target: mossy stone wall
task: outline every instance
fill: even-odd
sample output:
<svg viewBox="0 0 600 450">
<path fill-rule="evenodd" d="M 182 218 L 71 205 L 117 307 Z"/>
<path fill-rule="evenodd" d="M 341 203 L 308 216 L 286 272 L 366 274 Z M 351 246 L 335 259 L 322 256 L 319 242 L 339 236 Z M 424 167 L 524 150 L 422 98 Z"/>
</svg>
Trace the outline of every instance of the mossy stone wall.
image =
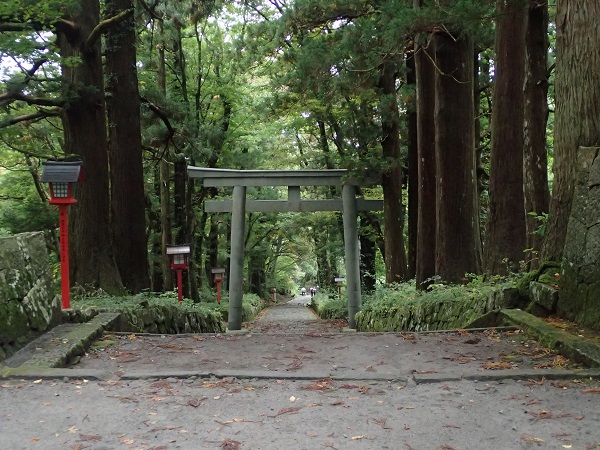
<svg viewBox="0 0 600 450">
<path fill-rule="evenodd" d="M 389 331 L 421 331 L 444 330 L 468 327 L 486 314 L 505 308 L 515 308 L 521 301 L 518 289 L 505 287 L 496 290 L 484 297 L 458 298 L 454 300 L 416 302 L 412 304 L 400 305 L 389 309 L 385 315 L 381 315 L 381 310 L 363 310 L 356 314 L 355 318 L 358 331 L 384 332 Z"/>
<path fill-rule="evenodd" d="M 577 168 L 574 195 L 567 231 L 563 256 L 558 304 L 557 309 L 558 313 L 584 326 L 600 329 L 600 147 L 580 147 L 578 153 Z"/>
<path fill-rule="evenodd" d="M 42 232 L 19 234 L 15 236 L 0 238 L 0 360 L 12 354 L 32 339 L 60 321 L 60 309 L 59 300 L 55 293 L 46 245 Z"/>
</svg>

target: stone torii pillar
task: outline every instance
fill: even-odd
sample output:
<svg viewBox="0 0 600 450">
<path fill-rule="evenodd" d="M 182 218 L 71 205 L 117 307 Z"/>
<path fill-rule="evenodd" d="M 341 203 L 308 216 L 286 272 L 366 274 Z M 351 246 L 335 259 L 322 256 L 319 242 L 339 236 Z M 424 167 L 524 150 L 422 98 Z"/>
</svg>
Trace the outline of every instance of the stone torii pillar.
<svg viewBox="0 0 600 450">
<path fill-rule="evenodd" d="M 346 273 L 348 304 L 348 326 L 352 329 L 356 329 L 355 314 L 360 311 L 361 305 L 361 291 L 359 246 L 357 220 L 356 193 L 356 186 L 348 184 L 344 184 L 342 190 L 343 214 L 343 223 Z"/>
<path fill-rule="evenodd" d="M 246 204 L 246 187 L 237 185 L 233 189 L 233 202 L 232 207 L 231 230 L 230 276 L 228 330 L 240 330 L 242 322 L 243 279 L 244 257 L 245 220 Z"/>
</svg>

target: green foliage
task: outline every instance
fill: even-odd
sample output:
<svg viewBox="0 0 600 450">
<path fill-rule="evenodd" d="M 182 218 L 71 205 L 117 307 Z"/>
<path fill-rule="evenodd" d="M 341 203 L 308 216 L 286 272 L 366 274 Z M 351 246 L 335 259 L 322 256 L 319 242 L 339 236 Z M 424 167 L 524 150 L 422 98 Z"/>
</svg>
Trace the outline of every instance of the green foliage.
<svg viewBox="0 0 600 450">
<path fill-rule="evenodd" d="M 537 235 L 544 236 L 545 234 L 546 228 L 548 221 L 548 213 L 543 213 L 539 214 L 535 212 L 532 211 L 527 213 L 528 215 L 533 217 L 538 221 L 539 225 L 537 229 L 532 232 L 535 234 L 539 234 Z"/>
<path fill-rule="evenodd" d="M 318 292 L 313 299 L 313 306 L 318 316 L 322 319 L 343 319 L 348 317 L 348 313 L 347 298 L 338 298 L 337 293 L 322 291 L 318 291 Z"/>
<path fill-rule="evenodd" d="M 242 301 L 242 322 L 251 322 L 256 316 L 265 306 L 264 301 L 260 297 L 255 294 L 244 294 Z M 217 307 L 224 321 L 228 321 L 229 307 L 229 300 L 226 296 Z"/>
<path fill-rule="evenodd" d="M 385 317 L 392 315 L 400 308 L 416 304 L 446 302 L 462 301 L 466 299 L 475 299 L 484 297 L 490 293 L 500 285 L 496 282 L 491 283 L 477 280 L 467 285 L 457 285 L 435 284 L 429 286 L 428 290 L 422 291 L 415 288 L 414 283 L 402 283 L 389 286 L 379 286 L 372 295 L 365 296 L 363 310 L 369 311 L 373 311 L 378 315 Z"/>
</svg>

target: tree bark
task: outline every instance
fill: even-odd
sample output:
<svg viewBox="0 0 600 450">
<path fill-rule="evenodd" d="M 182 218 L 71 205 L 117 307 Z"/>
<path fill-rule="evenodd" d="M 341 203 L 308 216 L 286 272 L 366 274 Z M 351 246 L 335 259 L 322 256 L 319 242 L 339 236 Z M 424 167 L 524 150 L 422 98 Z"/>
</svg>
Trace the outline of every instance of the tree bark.
<svg viewBox="0 0 600 450">
<path fill-rule="evenodd" d="M 469 37 L 458 33 L 454 36 L 444 32 L 438 32 L 435 36 L 435 57 L 437 68 L 435 79 L 435 130 L 437 197 L 436 220 L 436 273 L 443 281 L 462 282 L 466 273 L 478 273 L 481 269 L 481 245 L 480 241 L 474 139 L 473 76 L 473 43 Z"/>
<path fill-rule="evenodd" d="M 80 58 L 81 62 L 76 65 L 63 65 L 62 72 L 71 92 L 71 100 L 62 112 L 66 154 L 75 154 L 80 156 L 84 165 L 84 181 L 77 184 L 75 196 L 79 202 L 70 209 L 71 244 L 70 249 L 70 278 L 72 282 L 85 287 L 101 288 L 107 292 L 117 294 L 123 292 L 123 285 L 115 262 L 110 230 L 109 207 L 109 182 L 106 121 L 105 115 L 104 86 L 99 40 L 86 45 L 87 38 L 99 22 L 100 9 L 98 0 L 81 0 L 79 10 L 71 19 L 79 26 L 69 34 L 59 33 L 58 42 L 62 58 Z"/>
<path fill-rule="evenodd" d="M 542 254 L 542 260 L 560 261 L 563 251 L 568 220 L 570 214 L 573 196 L 575 167 L 577 150 L 580 146 L 594 146 L 600 144 L 600 54 L 598 50 L 600 46 L 600 0 L 562 0 L 557 3 L 556 36 L 557 57 L 556 61 L 555 86 L 556 106 L 555 110 L 554 161 L 553 169 L 554 177 L 548 224 Z"/>
<path fill-rule="evenodd" d="M 416 100 L 417 104 L 417 152 L 418 198 L 417 221 L 416 285 L 417 289 L 424 289 L 431 283 L 431 279 L 435 275 L 436 217 L 437 192 L 435 150 L 435 68 L 433 62 L 435 55 L 434 40 L 420 43 L 415 46 L 415 68 L 417 80 Z"/>
<path fill-rule="evenodd" d="M 495 48 L 496 57 L 492 117 L 492 134 L 490 164 L 489 208 L 486 226 L 484 254 L 484 269 L 487 273 L 504 275 L 519 268 L 519 261 L 523 260 L 526 238 L 523 181 L 523 140 L 524 106 L 523 90 L 525 71 L 525 39 L 527 16 L 522 4 L 503 0 L 497 0 L 497 10 Z"/>
<path fill-rule="evenodd" d="M 360 253 L 360 262 L 361 284 L 364 292 L 371 293 L 375 290 L 376 278 L 376 269 L 375 265 L 376 257 L 376 247 L 373 230 L 368 226 L 365 226 L 368 222 L 362 218 L 363 214 L 361 213 L 361 217 L 359 231 Z"/>
<path fill-rule="evenodd" d="M 396 78 L 395 74 L 396 70 L 393 62 L 387 61 L 380 68 L 379 88 L 381 92 L 382 128 L 382 145 L 383 158 L 389 161 L 390 168 L 382 175 L 382 184 L 384 199 L 385 260 L 386 264 L 386 283 L 395 283 L 403 281 L 406 276 L 406 259 L 403 230 L 404 226 L 404 206 L 402 202 L 402 188 L 404 176 L 400 160 L 400 152 L 399 117 L 395 85 Z"/>
<path fill-rule="evenodd" d="M 407 140 L 408 154 L 408 247 L 407 256 L 408 264 L 407 279 L 411 279 L 415 278 L 416 272 L 418 221 L 418 188 L 419 184 L 418 175 L 418 149 L 417 118 L 416 95 L 409 99 L 407 105 L 407 132 L 408 136 Z M 415 88 L 416 82 L 415 57 L 414 53 L 406 56 L 407 72 L 407 84 Z"/>
<path fill-rule="evenodd" d="M 160 184 L 161 231 L 161 245 L 162 249 L 161 253 L 163 277 L 164 284 L 162 288 L 166 291 L 172 291 L 174 287 L 170 258 L 166 253 L 166 247 L 172 242 L 170 193 L 169 142 L 167 141 L 159 164 Z M 166 97 L 166 70 L 164 25 L 163 20 L 159 19 L 158 26 L 160 41 L 158 48 L 157 69 L 157 83 L 161 93 Z"/>
<path fill-rule="evenodd" d="M 549 196 L 546 139 L 546 130 L 548 115 L 547 95 L 548 91 L 547 57 L 549 44 L 548 37 L 548 3 L 535 0 L 531 0 L 528 16 L 528 22 L 526 38 L 526 75 L 524 96 L 525 102 L 524 151 L 524 188 L 525 214 L 534 213 L 540 217 L 548 213 L 549 203 Z M 536 269 L 539 264 L 539 255 L 543 241 L 543 236 L 537 231 L 541 224 L 533 215 L 526 215 L 526 248 L 530 250 L 526 260 L 530 269 Z"/>
<path fill-rule="evenodd" d="M 106 15 L 111 17 L 129 9 L 131 12 L 126 19 L 112 26 L 108 32 L 106 44 L 107 100 L 109 127 L 109 151 L 111 198 L 111 226 L 116 262 L 124 285 L 131 293 L 138 293 L 149 287 L 148 264 L 148 255 L 146 235 L 143 160 L 141 141 L 140 108 L 136 59 L 136 38 L 133 11 L 133 0 L 109 0 L 106 4 Z"/>
</svg>

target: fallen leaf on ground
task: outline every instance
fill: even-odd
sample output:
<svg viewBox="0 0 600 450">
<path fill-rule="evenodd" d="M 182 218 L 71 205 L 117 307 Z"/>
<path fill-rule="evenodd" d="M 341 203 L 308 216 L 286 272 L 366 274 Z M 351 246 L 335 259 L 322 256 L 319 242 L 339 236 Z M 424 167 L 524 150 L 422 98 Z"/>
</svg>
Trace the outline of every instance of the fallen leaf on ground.
<svg viewBox="0 0 600 450">
<path fill-rule="evenodd" d="M 302 365 L 302 361 L 298 360 L 293 361 L 287 365 L 287 369 L 285 370 L 299 370 Z"/>
<path fill-rule="evenodd" d="M 481 368 L 485 370 L 497 370 L 508 369 L 512 368 L 512 367 L 511 363 L 505 362 L 489 362 L 481 364 Z"/>
<path fill-rule="evenodd" d="M 591 389 L 587 389 L 581 390 L 581 393 L 593 393 L 600 394 L 600 388 L 589 388 Z"/>
<path fill-rule="evenodd" d="M 225 450 L 237 450 L 241 447 L 241 442 L 229 439 L 225 439 L 221 444 L 220 447 L 224 449 Z"/>
<path fill-rule="evenodd" d="M 525 441 L 536 442 L 545 442 L 544 440 L 539 438 L 528 436 L 522 436 L 521 439 Z"/>
<path fill-rule="evenodd" d="M 274 415 L 268 417 L 272 417 L 281 416 L 279 415 L 294 413 L 302 409 L 302 406 L 298 406 L 294 407 L 287 407 L 280 410 Z"/>
<path fill-rule="evenodd" d="M 102 439 L 102 437 L 98 435 L 92 435 L 80 434 L 79 436 L 79 440 L 82 441 L 101 441 Z"/>
<path fill-rule="evenodd" d="M 199 407 L 206 398 L 207 397 L 202 397 L 204 398 L 200 398 L 192 399 L 188 400 L 187 405 L 195 408 Z"/>
<path fill-rule="evenodd" d="M 298 351 L 304 353 L 314 353 L 316 352 L 312 350 L 302 346 L 298 347 L 297 346 L 296 351 Z"/>
<path fill-rule="evenodd" d="M 354 436 L 350 439 L 354 440 L 358 440 L 366 438 L 365 437 L 365 435 L 356 435 L 358 436 Z"/>
</svg>

